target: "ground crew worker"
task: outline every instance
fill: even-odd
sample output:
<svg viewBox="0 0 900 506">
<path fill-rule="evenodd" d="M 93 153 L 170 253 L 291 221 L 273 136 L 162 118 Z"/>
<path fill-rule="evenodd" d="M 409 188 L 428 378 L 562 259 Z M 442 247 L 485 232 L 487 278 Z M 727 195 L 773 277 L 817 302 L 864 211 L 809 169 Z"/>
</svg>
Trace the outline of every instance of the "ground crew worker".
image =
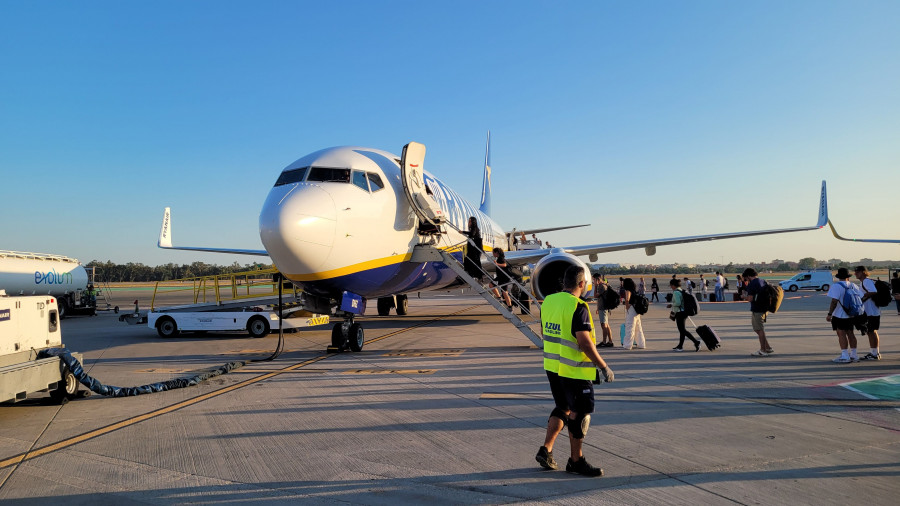
<svg viewBox="0 0 900 506">
<path fill-rule="evenodd" d="M 563 280 L 564 291 L 547 296 L 541 308 L 541 315 L 544 344 L 544 366 L 556 406 L 552 412 L 548 422 L 544 446 L 539 449 L 536 459 L 545 469 L 556 469 L 557 465 L 552 456 L 553 443 L 565 423 L 568 427 L 571 454 L 566 467 L 567 472 L 591 476 L 602 476 L 602 469 L 588 464 L 582 453 L 583 440 L 588 430 L 594 406 L 593 381 L 599 377 L 598 368 L 602 373 L 606 382 L 614 381 L 614 374 L 597 351 L 593 323 L 588 305 L 580 298 L 587 285 L 582 267 L 572 266 L 566 270 Z"/>
</svg>

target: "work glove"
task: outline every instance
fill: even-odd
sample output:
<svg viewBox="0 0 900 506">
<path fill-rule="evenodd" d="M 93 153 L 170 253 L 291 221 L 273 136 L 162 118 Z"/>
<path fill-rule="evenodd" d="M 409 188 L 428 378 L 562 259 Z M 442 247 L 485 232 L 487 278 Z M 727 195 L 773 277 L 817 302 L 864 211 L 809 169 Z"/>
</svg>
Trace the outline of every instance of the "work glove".
<svg viewBox="0 0 900 506">
<path fill-rule="evenodd" d="M 605 382 L 609 383 L 614 381 L 615 377 L 614 373 L 610 367 L 606 367 L 599 370 L 603 374 Z"/>
</svg>

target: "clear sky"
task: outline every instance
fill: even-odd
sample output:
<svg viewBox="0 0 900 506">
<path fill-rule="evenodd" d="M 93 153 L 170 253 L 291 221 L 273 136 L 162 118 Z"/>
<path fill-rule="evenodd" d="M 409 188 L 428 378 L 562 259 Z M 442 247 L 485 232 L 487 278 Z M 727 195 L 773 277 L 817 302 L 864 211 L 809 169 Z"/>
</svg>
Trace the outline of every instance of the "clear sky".
<svg viewBox="0 0 900 506">
<path fill-rule="evenodd" d="M 164 206 L 172 206 L 175 244 L 261 249 L 257 219 L 263 200 L 284 166 L 308 153 L 334 145 L 361 145 L 396 152 L 413 139 L 428 146 L 427 169 L 473 201 L 479 198 L 486 131 L 491 129 L 495 220 L 508 230 L 590 222 L 592 227 L 544 235 L 556 246 L 810 225 L 815 223 L 821 179 L 828 180 L 830 215 L 842 235 L 900 239 L 900 1 L 694 1 L 542 2 L 520 1 L 400 2 L 200 1 L 0 1 L 0 249 L 51 252 L 89 261 L 251 263 L 256 258 L 158 250 L 155 246 Z M 649 259 L 642 250 L 601 255 L 600 262 L 686 262 L 796 260 L 802 257 L 900 259 L 900 246 L 844 243 L 823 231 L 665 247 Z"/>
</svg>

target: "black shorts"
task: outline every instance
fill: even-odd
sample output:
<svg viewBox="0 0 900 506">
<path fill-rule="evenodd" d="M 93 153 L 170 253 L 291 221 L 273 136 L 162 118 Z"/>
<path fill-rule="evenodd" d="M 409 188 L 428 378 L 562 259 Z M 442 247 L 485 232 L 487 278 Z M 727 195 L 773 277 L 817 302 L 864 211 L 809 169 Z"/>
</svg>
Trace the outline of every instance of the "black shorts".
<svg viewBox="0 0 900 506">
<path fill-rule="evenodd" d="M 574 379 L 570 378 L 560 377 L 559 379 L 564 389 L 568 405 L 571 410 L 580 414 L 588 414 L 594 412 L 594 391 L 592 382 L 588 380 Z"/>
<path fill-rule="evenodd" d="M 866 327 L 867 331 L 876 331 L 880 329 L 880 316 L 867 316 L 866 323 Z"/>
<path fill-rule="evenodd" d="M 556 407 L 564 411 L 569 411 L 568 403 L 565 391 L 557 373 L 545 370 L 549 382 L 552 395 Z"/>
<path fill-rule="evenodd" d="M 831 323 L 832 325 L 832 330 L 852 331 L 853 329 L 855 318 L 844 318 L 832 317 Z"/>
</svg>

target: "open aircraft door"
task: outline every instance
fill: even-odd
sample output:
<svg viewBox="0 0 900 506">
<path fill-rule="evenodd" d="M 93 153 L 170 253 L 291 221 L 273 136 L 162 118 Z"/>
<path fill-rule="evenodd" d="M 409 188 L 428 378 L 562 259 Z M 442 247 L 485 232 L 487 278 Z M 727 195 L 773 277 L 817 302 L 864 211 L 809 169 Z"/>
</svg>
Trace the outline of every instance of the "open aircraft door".
<svg viewBox="0 0 900 506">
<path fill-rule="evenodd" d="M 422 220 L 438 227 L 443 223 L 445 215 L 424 180 L 424 159 L 427 148 L 421 143 L 411 142 L 403 147 L 400 164 L 401 168 L 401 179 L 407 198 L 415 212 Z"/>
</svg>

